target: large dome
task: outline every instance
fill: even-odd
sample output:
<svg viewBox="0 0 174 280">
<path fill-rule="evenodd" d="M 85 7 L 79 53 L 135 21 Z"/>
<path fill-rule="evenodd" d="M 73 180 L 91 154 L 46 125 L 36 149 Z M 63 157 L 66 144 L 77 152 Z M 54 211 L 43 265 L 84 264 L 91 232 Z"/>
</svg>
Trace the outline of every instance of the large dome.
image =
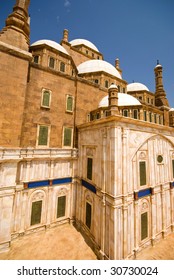
<svg viewBox="0 0 174 280">
<path fill-rule="evenodd" d="M 135 82 L 133 83 L 131 83 L 127 85 L 127 92 L 134 91 L 149 91 L 149 90 L 144 84 Z"/>
<path fill-rule="evenodd" d="M 118 93 L 118 106 L 134 106 L 141 105 L 141 103 L 134 97 L 128 94 L 122 93 Z M 108 107 L 109 105 L 108 100 L 108 96 L 105 96 L 100 102 L 98 106 L 99 108 L 102 107 Z"/>
<path fill-rule="evenodd" d="M 114 66 L 107 62 L 102 60 L 91 60 L 84 62 L 77 67 L 79 74 L 90 73 L 102 71 L 114 76 L 120 79 L 122 79 L 120 74 L 116 68 Z"/>
<path fill-rule="evenodd" d="M 44 40 L 39 40 L 35 42 L 31 45 L 31 47 L 36 46 L 42 45 L 46 45 L 51 47 L 59 51 L 68 55 L 69 55 L 65 48 L 61 46 L 61 45 L 54 41 L 50 40 L 46 40 L 42 39 Z"/>
<path fill-rule="evenodd" d="M 69 42 L 72 46 L 84 45 L 98 52 L 99 52 L 99 51 L 95 45 L 91 42 L 87 40 L 83 39 L 75 39 Z"/>
</svg>

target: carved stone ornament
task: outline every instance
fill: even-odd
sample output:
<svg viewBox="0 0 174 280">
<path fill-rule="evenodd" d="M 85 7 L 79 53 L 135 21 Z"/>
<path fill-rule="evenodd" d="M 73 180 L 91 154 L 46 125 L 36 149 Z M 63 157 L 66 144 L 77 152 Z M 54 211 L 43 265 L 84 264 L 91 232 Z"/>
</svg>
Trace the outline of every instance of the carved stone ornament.
<svg viewBox="0 0 174 280">
<path fill-rule="evenodd" d="M 32 197 L 32 201 L 34 201 L 43 200 L 44 198 L 44 193 L 40 191 L 35 191 L 37 192 L 33 193 Z"/>
<path fill-rule="evenodd" d="M 94 149 L 92 148 L 87 148 L 86 151 L 86 155 L 89 156 L 93 157 L 94 151 Z"/>
<path fill-rule="evenodd" d="M 61 188 L 58 192 L 58 195 L 61 196 L 66 195 L 68 192 L 69 191 L 65 188 Z"/>
<path fill-rule="evenodd" d="M 143 202 L 141 207 L 141 211 L 144 212 L 146 210 L 148 210 L 148 203 L 147 202 Z"/>
<path fill-rule="evenodd" d="M 146 153 L 145 152 L 141 152 L 139 155 L 139 159 L 145 159 L 146 157 Z"/>
</svg>

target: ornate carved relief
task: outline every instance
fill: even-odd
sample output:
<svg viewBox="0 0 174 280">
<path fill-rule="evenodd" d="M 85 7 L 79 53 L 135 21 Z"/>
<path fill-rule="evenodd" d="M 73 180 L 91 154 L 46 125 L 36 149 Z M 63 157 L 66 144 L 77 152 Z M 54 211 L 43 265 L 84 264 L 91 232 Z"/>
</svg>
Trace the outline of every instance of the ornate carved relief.
<svg viewBox="0 0 174 280">
<path fill-rule="evenodd" d="M 42 191 L 35 191 L 31 196 L 31 201 L 33 202 L 34 201 L 43 200 L 45 196 L 45 193 Z"/>
</svg>

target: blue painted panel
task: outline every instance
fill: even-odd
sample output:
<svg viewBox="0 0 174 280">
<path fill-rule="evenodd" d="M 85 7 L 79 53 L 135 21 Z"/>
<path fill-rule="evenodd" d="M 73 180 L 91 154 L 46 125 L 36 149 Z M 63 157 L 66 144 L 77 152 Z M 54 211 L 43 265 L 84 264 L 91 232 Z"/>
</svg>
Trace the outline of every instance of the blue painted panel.
<svg viewBox="0 0 174 280">
<path fill-rule="evenodd" d="M 91 184 L 84 180 L 82 180 L 82 185 L 94 193 L 96 193 L 96 188 Z"/>
<path fill-rule="evenodd" d="M 52 182 L 53 185 L 58 185 L 56 184 L 60 185 L 59 184 L 71 183 L 72 181 L 72 177 L 67 177 L 69 178 L 54 179 Z"/>
<path fill-rule="evenodd" d="M 173 183 L 172 181 L 171 186 L 174 187 L 174 182 Z"/>
<path fill-rule="evenodd" d="M 47 180 L 43 181 L 32 182 L 28 183 L 28 188 L 32 188 L 41 187 L 48 186 L 49 185 L 49 181 Z"/>
<path fill-rule="evenodd" d="M 142 190 L 138 192 L 138 198 L 140 198 L 151 194 L 151 189 L 150 188 L 148 189 Z"/>
</svg>

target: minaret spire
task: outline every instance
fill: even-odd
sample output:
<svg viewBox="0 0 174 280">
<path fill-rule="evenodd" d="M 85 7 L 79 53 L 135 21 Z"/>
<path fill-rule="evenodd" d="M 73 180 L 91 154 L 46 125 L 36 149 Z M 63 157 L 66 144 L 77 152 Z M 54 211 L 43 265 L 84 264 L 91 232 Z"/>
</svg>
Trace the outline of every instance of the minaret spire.
<svg viewBox="0 0 174 280">
<path fill-rule="evenodd" d="M 162 71 L 163 67 L 159 64 L 159 60 L 157 60 L 157 64 L 154 70 L 155 74 L 155 83 L 156 87 L 155 94 L 155 105 L 158 106 L 165 106 L 169 107 L 169 105 L 166 95 L 163 85 L 163 78 Z"/>
<path fill-rule="evenodd" d="M 9 15 L 6 20 L 6 25 L 4 29 L 0 32 L 0 41 L 19 48 L 24 50 L 28 50 L 29 42 L 29 38 L 30 30 L 28 18 L 29 18 L 28 14 L 28 10 L 30 2 L 30 0 L 16 0 L 16 3 L 13 9 L 13 13 Z"/>
</svg>

